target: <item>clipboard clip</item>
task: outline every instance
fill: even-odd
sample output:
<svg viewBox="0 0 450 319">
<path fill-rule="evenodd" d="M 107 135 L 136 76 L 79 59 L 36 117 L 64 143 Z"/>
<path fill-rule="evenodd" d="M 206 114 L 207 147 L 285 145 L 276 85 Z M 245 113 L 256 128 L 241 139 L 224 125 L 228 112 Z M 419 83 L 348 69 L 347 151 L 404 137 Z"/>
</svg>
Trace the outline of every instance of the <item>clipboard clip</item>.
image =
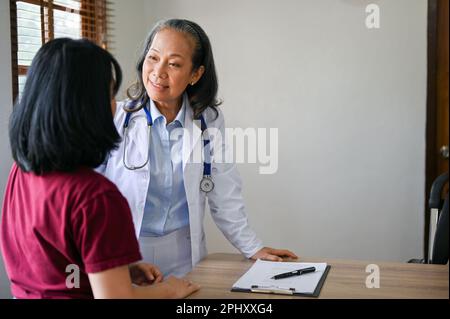
<svg viewBox="0 0 450 319">
<path fill-rule="evenodd" d="M 281 294 L 292 295 L 296 292 L 295 288 L 282 288 L 275 286 L 264 286 L 252 285 L 251 287 L 251 291 L 257 293 L 266 293 Z"/>
</svg>

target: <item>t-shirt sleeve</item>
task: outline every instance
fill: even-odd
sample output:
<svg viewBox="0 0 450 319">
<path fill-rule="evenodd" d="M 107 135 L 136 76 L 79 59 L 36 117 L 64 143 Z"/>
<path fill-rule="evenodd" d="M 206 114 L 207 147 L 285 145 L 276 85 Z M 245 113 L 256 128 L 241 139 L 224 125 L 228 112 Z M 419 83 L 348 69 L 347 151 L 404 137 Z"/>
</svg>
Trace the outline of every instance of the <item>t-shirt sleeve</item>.
<svg viewBox="0 0 450 319">
<path fill-rule="evenodd" d="M 87 273 L 95 273 L 136 262 L 142 259 L 139 249 L 139 245 L 136 237 L 130 209 L 126 200 L 118 191 L 108 191 L 90 200 L 76 210 L 76 213 L 72 220 L 72 230 L 75 243 L 78 248 Z"/>
</svg>

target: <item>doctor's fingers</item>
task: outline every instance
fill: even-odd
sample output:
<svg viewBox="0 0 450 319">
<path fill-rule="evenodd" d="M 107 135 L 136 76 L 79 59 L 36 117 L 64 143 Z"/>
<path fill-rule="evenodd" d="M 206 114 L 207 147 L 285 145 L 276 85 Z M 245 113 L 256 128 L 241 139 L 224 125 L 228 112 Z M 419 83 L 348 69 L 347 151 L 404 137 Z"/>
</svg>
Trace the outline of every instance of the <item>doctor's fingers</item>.
<svg viewBox="0 0 450 319">
<path fill-rule="evenodd" d="M 281 257 L 271 254 L 268 253 L 264 255 L 260 258 L 263 260 L 272 261 L 278 261 L 280 262 L 284 260 Z"/>
<path fill-rule="evenodd" d="M 288 250 L 282 249 L 272 249 L 272 248 L 267 252 L 274 255 L 288 257 L 296 259 L 299 257 L 294 253 Z"/>
</svg>

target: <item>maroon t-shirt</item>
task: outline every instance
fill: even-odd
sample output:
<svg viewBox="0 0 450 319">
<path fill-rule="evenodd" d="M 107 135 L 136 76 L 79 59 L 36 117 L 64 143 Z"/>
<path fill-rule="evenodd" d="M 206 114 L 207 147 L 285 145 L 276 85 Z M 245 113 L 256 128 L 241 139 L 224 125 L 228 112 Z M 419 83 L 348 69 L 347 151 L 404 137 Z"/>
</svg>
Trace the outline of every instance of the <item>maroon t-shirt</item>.
<svg viewBox="0 0 450 319">
<path fill-rule="evenodd" d="M 40 176 L 22 171 L 15 163 L 9 177 L 4 198 L 0 231 L 1 247 L 8 276 L 11 282 L 11 292 L 17 298 L 92 298 L 93 296 L 87 273 L 94 273 L 135 262 L 141 259 L 130 210 L 127 202 L 115 185 L 103 176 L 88 168 L 82 168 L 72 173 L 54 172 Z M 67 281 L 70 287 L 76 283 L 77 266 L 79 270 L 80 288 L 68 288 Z"/>
</svg>

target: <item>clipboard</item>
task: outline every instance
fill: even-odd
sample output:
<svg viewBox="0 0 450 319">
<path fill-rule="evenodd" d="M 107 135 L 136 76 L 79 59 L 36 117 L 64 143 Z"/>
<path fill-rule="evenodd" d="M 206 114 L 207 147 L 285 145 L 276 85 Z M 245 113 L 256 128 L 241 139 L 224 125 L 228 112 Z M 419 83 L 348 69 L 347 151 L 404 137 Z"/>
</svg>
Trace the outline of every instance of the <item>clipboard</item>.
<svg viewBox="0 0 450 319">
<path fill-rule="evenodd" d="M 290 288 L 288 283 L 286 287 L 282 287 L 282 285 L 274 284 L 271 285 L 253 284 L 249 287 L 243 288 L 235 285 L 241 282 L 241 284 L 244 277 L 249 275 L 250 270 L 252 270 L 253 267 L 237 281 L 233 286 L 231 290 L 233 292 L 258 293 L 275 294 L 295 296 L 318 297 L 331 267 L 330 265 L 326 265 L 321 274 L 319 279 L 312 292 L 298 291 L 294 288 Z M 293 264 L 301 264 L 299 263 L 290 263 Z M 299 267 L 293 265 L 292 267 Z M 283 264 L 282 262 L 277 264 Z M 307 276 L 306 274 L 301 276 Z M 246 282 L 248 283 L 248 279 Z"/>
</svg>

